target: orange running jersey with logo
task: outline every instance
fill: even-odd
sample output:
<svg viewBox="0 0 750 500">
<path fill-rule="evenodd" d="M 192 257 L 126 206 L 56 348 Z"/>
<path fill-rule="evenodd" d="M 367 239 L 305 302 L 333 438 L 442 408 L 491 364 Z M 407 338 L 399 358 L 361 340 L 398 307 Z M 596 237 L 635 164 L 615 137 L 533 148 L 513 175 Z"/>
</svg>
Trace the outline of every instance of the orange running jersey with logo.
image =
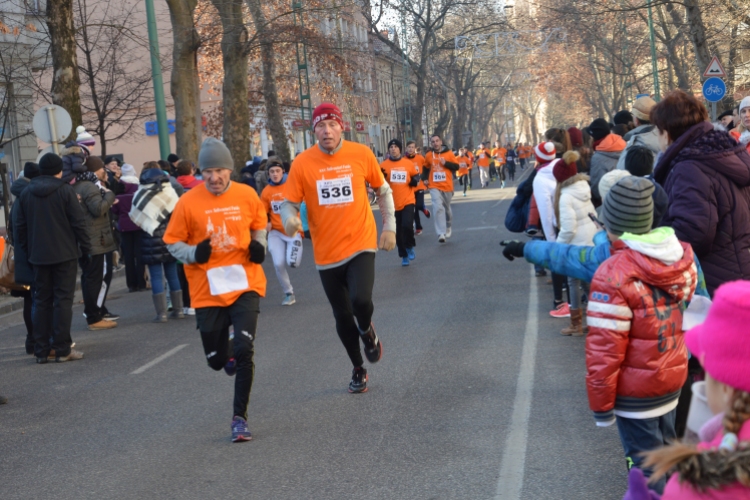
<svg viewBox="0 0 750 500">
<path fill-rule="evenodd" d="M 377 249 L 377 228 L 367 195 L 366 182 L 377 191 L 385 182 L 376 158 L 368 147 L 358 143 L 342 140 L 342 148 L 332 155 L 323 152 L 316 143 L 294 159 L 285 187 L 284 195 L 287 200 L 296 203 L 306 202 L 310 232 L 314 242 L 313 249 L 315 261 L 319 267 L 340 262 L 362 251 Z"/>
<path fill-rule="evenodd" d="M 414 165 L 420 175 L 420 179 L 419 183 L 415 189 L 416 190 L 425 190 L 426 188 L 425 184 L 421 179 L 421 174 L 424 168 L 425 164 L 425 159 L 421 154 L 416 154 L 412 157 L 404 156 L 406 158 L 410 160 Z"/>
<path fill-rule="evenodd" d="M 189 284 L 192 307 L 226 307 L 234 303 L 240 295 L 253 290 L 263 297 L 266 291 L 266 279 L 262 266 L 249 261 L 249 248 L 252 230 L 265 230 L 268 221 L 266 212 L 254 189 L 242 183 L 232 182 L 226 192 L 218 196 L 211 194 L 203 183 L 188 191 L 179 199 L 163 237 L 165 244 L 184 242 L 190 245 L 196 245 L 207 238 L 211 239 L 212 252 L 209 261 L 204 264 L 184 264 L 185 273 Z"/>
<path fill-rule="evenodd" d="M 427 167 L 431 168 L 429 175 L 429 189 L 437 189 L 441 191 L 454 192 L 453 177 L 452 172 L 441 164 L 440 157 L 442 157 L 448 162 L 458 164 L 459 162 L 452 151 L 448 150 L 437 154 L 432 151 L 428 152 L 425 159 Z"/>
<path fill-rule="evenodd" d="M 285 234 L 280 213 L 280 208 L 281 204 L 284 200 L 284 184 L 275 186 L 271 184 L 268 184 L 261 193 L 261 200 L 270 219 L 272 229 Z"/>
<path fill-rule="evenodd" d="M 476 153 L 477 163 L 479 167 L 487 168 L 490 164 L 490 151 L 486 148 L 482 149 L 478 149 Z"/>
<path fill-rule="evenodd" d="M 457 173 L 458 176 L 468 175 L 469 170 L 471 163 L 471 159 L 467 156 L 457 156 L 457 160 L 459 164 L 459 169 Z"/>
<path fill-rule="evenodd" d="M 411 187 L 409 184 L 413 175 L 418 175 L 418 169 L 414 166 L 413 161 L 405 157 L 403 157 L 397 161 L 385 160 L 380 164 L 380 168 L 386 172 L 385 178 L 391 187 L 396 211 L 402 211 L 406 205 L 416 204 L 414 192 L 416 188 Z"/>
<path fill-rule="evenodd" d="M 507 150 L 502 147 L 498 148 L 493 148 L 491 153 L 496 162 L 500 165 L 505 165 L 506 161 Z"/>
</svg>

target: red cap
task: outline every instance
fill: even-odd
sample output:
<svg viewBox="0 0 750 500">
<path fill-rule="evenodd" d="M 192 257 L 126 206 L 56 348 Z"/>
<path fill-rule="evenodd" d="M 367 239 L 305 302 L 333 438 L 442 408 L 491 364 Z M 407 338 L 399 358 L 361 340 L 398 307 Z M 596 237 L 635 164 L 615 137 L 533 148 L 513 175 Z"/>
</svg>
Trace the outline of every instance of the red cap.
<svg viewBox="0 0 750 500">
<path fill-rule="evenodd" d="M 339 107 L 334 104 L 323 102 L 314 109 L 312 116 L 312 128 L 314 130 L 318 123 L 324 120 L 335 120 L 344 129 L 344 124 L 342 112 Z"/>
<path fill-rule="evenodd" d="M 569 163 L 569 164 L 564 161 L 557 161 L 553 167 L 553 175 L 558 183 L 562 183 L 577 174 L 577 166 L 575 162 Z"/>
</svg>

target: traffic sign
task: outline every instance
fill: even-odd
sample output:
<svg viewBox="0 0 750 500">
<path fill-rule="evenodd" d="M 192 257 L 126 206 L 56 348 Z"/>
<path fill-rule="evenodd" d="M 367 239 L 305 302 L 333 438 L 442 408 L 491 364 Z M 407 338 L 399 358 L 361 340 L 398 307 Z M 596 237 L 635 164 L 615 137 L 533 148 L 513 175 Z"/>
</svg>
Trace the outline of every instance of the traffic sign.
<svg viewBox="0 0 750 500">
<path fill-rule="evenodd" d="M 710 102 L 718 102 L 725 96 L 726 92 L 726 86 L 723 80 L 717 77 L 713 77 L 706 80 L 703 85 L 703 94 L 706 100 Z"/>
<path fill-rule="evenodd" d="M 56 105 L 45 105 L 36 112 L 33 118 L 33 129 L 36 135 L 41 141 L 54 144 L 63 142 L 69 135 L 72 129 L 72 121 L 68 112 L 60 106 Z"/>
<path fill-rule="evenodd" d="M 727 75 L 717 56 L 714 56 L 706 69 L 702 75 L 707 78 L 712 77 L 718 77 L 723 78 L 727 76 Z"/>
</svg>

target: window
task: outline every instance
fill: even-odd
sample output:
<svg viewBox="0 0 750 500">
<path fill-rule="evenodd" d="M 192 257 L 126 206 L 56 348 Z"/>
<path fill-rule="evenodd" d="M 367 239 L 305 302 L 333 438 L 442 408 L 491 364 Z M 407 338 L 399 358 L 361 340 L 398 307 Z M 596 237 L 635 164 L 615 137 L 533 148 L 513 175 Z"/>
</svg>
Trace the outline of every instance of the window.
<svg viewBox="0 0 750 500">
<path fill-rule="evenodd" d="M 41 8 L 40 4 L 41 0 L 25 0 L 26 12 L 29 13 L 41 13 Z"/>
</svg>

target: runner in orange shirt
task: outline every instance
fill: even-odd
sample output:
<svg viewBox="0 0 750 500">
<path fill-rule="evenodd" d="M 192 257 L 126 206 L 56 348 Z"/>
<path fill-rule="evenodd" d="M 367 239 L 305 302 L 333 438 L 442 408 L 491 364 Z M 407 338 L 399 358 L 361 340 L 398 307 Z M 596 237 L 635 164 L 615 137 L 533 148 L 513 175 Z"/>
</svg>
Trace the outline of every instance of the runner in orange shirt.
<svg viewBox="0 0 750 500">
<path fill-rule="evenodd" d="M 282 223 L 288 237 L 295 234 L 302 228 L 298 213 L 302 200 L 306 203 L 314 256 L 324 290 L 332 307 L 337 331 L 354 367 L 348 390 L 353 393 L 366 392 L 368 378 L 363 363 L 360 345 L 360 337 L 364 345 L 365 354 L 370 364 L 379 361 L 382 355 L 382 347 L 371 321 L 374 309 L 372 295 L 375 273 L 375 252 L 379 249 L 391 251 L 396 245 L 394 203 L 391 188 L 384 178 L 375 157 L 370 149 L 363 145 L 342 139 L 343 121 L 341 110 L 335 104 L 323 103 L 313 110 L 312 125 L 318 142 L 295 158 L 285 186 L 285 200 L 281 206 Z M 366 182 L 376 191 L 383 224 L 383 230 L 378 244 L 376 223 L 367 197 Z"/>
<path fill-rule="evenodd" d="M 464 150 L 469 160 L 468 172 L 469 186 L 470 191 L 473 187 L 473 168 L 476 160 L 472 152 L 466 147 L 463 147 Z"/>
<path fill-rule="evenodd" d="M 416 244 L 414 236 L 415 191 L 420 181 L 420 170 L 414 166 L 413 161 L 401 155 L 402 145 L 398 139 L 393 139 L 388 143 L 389 157 L 379 165 L 383 171 L 386 181 L 390 184 L 393 194 L 395 208 L 396 228 L 396 243 L 398 250 L 398 254 L 402 259 L 402 266 L 409 266 L 411 260 L 415 259 L 414 247 Z"/>
<path fill-rule="evenodd" d="M 459 163 L 459 169 L 457 174 L 459 178 L 459 182 L 463 187 L 463 197 L 467 197 L 466 192 L 469 187 L 470 182 L 469 178 L 471 165 L 471 161 L 467 154 L 466 148 L 460 148 L 459 151 L 458 161 Z"/>
<path fill-rule="evenodd" d="M 223 142 L 209 137 L 202 144 L 198 160 L 204 183 L 191 189 L 180 198 L 173 212 L 163 238 L 173 256 L 183 263 L 190 290 L 191 304 L 196 310 L 196 319 L 209 366 L 217 371 L 223 368 L 228 375 L 235 375 L 234 411 L 232 425 L 232 442 L 250 441 L 253 437 L 247 427 L 247 410 L 254 373 L 253 357 L 260 298 L 266 295 L 266 279 L 261 265 L 265 257 L 267 214 L 253 187 L 229 180 L 235 166 L 230 152 Z M 230 324 L 237 333 L 232 343 L 229 336 Z"/>
<path fill-rule="evenodd" d="M 303 252 L 302 235 L 298 233 L 292 237 L 285 236 L 280 214 L 280 207 L 284 200 L 284 185 L 287 179 L 283 164 L 280 158 L 276 156 L 268 157 L 266 169 L 269 177 L 268 184 L 261 193 L 261 198 L 269 218 L 268 231 L 268 250 L 271 255 L 277 277 L 285 295 L 282 303 L 283 307 L 293 305 L 296 300 L 286 267 L 299 268 Z"/>
<path fill-rule="evenodd" d="M 476 163 L 480 170 L 480 177 L 481 187 L 484 188 L 489 184 L 490 178 L 490 170 L 489 172 L 490 164 L 491 154 L 490 150 L 486 147 L 484 143 L 480 143 L 479 148 L 476 152 Z"/>
<path fill-rule="evenodd" d="M 498 140 L 495 144 L 495 148 L 492 149 L 491 154 L 495 162 L 495 166 L 498 176 L 501 181 L 501 188 L 504 188 L 506 175 L 505 174 L 505 169 L 507 150 L 501 146 Z"/>
<path fill-rule="evenodd" d="M 435 217 L 434 222 L 439 242 L 443 243 L 452 235 L 452 212 L 450 204 L 454 193 L 453 172 L 459 171 L 459 164 L 457 159 L 450 149 L 444 145 L 441 136 L 433 135 L 430 140 L 432 149 L 426 155 L 426 162 L 422 177 L 430 191 L 433 210 Z"/>
<path fill-rule="evenodd" d="M 420 235 L 423 229 L 419 214 L 420 210 L 427 218 L 431 218 L 431 213 L 426 207 L 424 197 L 426 187 L 424 183 L 421 179 L 421 173 L 425 164 L 425 160 L 423 156 L 417 153 L 416 143 L 412 139 L 406 143 L 406 153 L 405 157 L 412 161 L 415 167 L 420 172 L 420 180 L 415 192 L 415 212 L 414 216 L 415 230 L 415 235 Z"/>
</svg>

